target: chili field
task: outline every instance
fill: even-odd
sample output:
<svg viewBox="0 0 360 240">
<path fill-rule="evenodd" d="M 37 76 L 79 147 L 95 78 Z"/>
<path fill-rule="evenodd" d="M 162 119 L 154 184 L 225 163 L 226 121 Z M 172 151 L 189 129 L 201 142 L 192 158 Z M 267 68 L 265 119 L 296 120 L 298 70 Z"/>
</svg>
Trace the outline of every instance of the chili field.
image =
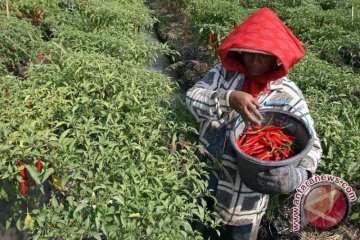
<svg viewBox="0 0 360 240">
<path fill-rule="evenodd" d="M 95 0 L 53 1 L 20 1 L 1 1 L 0 6 L 0 101 L 2 106 L 0 110 L 0 199 L 9 203 L 11 213 L 4 224 L 8 227 L 15 226 L 21 231 L 25 231 L 34 239 L 145 239 L 168 239 L 169 235 L 176 239 L 201 239 L 199 233 L 193 231 L 189 223 L 195 217 L 214 225 L 203 202 L 198 202 L 197 197 L 207 192 L 204 178 L 204 166 L 197 158 L 196 130 L 186 119 L 184 106 L 179 104 L 178 87 L 175 82 L 160 73 L 147 70 L 147 64 L 155 57 L 154 52 L 170 55 L 176 54 L 164 44 L 155 43 L 148 38 L 155 20 L 144 1 L 132 0 L 105 1 Z M 190 140 L 185 143 L 181 142 L 181 135 Z"/>
<path fill-rule="evenodd" d="M 156 53 L 179 57 L 176 51 L 163 44 L 152 42 L 149 35 L 157 19 L 143 0 L 59 0 L 55 1 L 5 0 L 0 3 L 0 200 L 9 203 L 9 215 L 3 224 L 9 227 L 16 227 L 35 239 L 170 239 L 202 239 L 201 234 L 191 228 L 190 222 L 196 217 L 212 227 L 219 223 L 211 219 L 212 214 L 198 197 L 207 194 L 206 167 L 198 158 L 199 153 L 197 124 L 184 106 L 185 98 L 174 81 L 158 72 L 148 70 L 148 64 L 156 57 Z M 268 6 L 278 14 L 302 41 L 307 55 L 289 72 L 289 77 L 299 85 L 307 100 L 325 154 L 316 173 L 339 176 L 349 183 L 360 196 L 360 23 L 360 3 L 356 0 L 297 0 L 291 1 L 241 0 L 183 0 L 175 2 L 183 11 L 186 21 L 199 40 L 199 44 L 212 54 L 214 63 L 218 60 L 215 54 L 216 46 L 233 28 L 257 9 Z M 356 225 L 360 218 L 360 197 L 353 205 L 349 221 Z"/>
</svg>

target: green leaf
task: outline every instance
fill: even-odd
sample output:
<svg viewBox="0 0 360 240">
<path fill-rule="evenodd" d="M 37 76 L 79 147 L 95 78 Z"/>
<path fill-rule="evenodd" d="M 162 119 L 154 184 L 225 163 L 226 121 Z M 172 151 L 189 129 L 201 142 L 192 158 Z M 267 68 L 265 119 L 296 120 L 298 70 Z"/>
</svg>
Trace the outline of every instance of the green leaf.
<svg viewBox="0 0 360 240">
<path fill-rule="evenodd" d="M 8 229 L 9 229 L 11 225 L 12 219 L 13 218 L 10 218 L 6 220 L 6 226 L 5 224 L 7 230 Z"/>
<path fill-rule="evenodd" d="M 124 198 L 122 196 L 118 195 L 119 196 L 115 196 L 112 198 L 120 204 L 120 205 L 124 205 Z"/>
<path fill-rule="evenodd" d="M 9 177 L 10 176 L 10 172 L 7 172 L 3 173 L 1 176 L 0 174 L 0 179 L 5 179 Z"/>
<path fill-rule="evenodd" d="M 76 208 L 73 213 L 73 217 L 76 218 L 76 213 L 80 211 L 88 205 L 86 203 L 82 203 L 80 204 L 76 207 Z"/>
<path fill-rule="evenodd" d="M 67 52 L 63 46 L 57 43 L 52 41 L 51 43 L 60 49 L 63 53 L 67 53 Z"/>
<path fill-rule="evenodd" d="M 359 167 L 359 163 L 357 162 L 351 162 L 348 166 L 347 171 L 348 169 L 348 173 L 356 172 L 355 169 L 356 171 Z"/>
<path fill-rule="evenodd" d="M 87 217 L 85 221 L 84 222 L 85 229 L 89 229 L 90 225 L 90 217 Z"/>
<path fill-rule="evenodd" d="M 184 239 L 187 239 L 188 237 L 188 235 L 185 231 L 181 230 L 180 229 L 180 233 L 184 236 Z"/>
<path fill-rule="evenodd" d="M 54 173 L 54 168 L 50 168 L 46 169 L 46 170 L 43 176 L 42 181 L 43 182 L 44 182 L 48 179 L 50 175 Z"/>
<path fill-rule="evenodd" d="M 30 175 L 36 183 L 37 184 L 41 184 L 40 177 L 39 179 L 39 174 L 35 168 L 31 166 L 27 165 L 25 165 L 25 167 L 29 173 Z"/>
<path fill-rule="evenodd" d="M 113 227 L 113 229 L 111 229 L 111 225 L 110 224 L 108 225 L 102 224 L 101 227 L 102 232 L 108 239 L 108 230 L 113 230 L 117 229 L 117 226 L 112 225 Z"/>
<path fill-rule="evenodd" d="M 72 129 L 68 129 L 63 132 L 62 133 L 59 138 L 59 142 L 63 142 L 64 139 L 68 134 L 71 130 Z"/>
<path fill-rule="evenodd" d="M 205 216 L 204 215 L 204 208 L 200 206 L 198 206 L 199 214 L 200 219 L 203 220 Z"/>
<path fill-rule="evenodd" d="M 22 231 L 21 226 L 21 219 L 19 218 L 16 223 L 16 226 L 19 231 Z"/>
<path fill-rule="evenodd" d="M 184 221 L 183 224 L 184 230 L 187 232 L 192 232 L 192 228 L 190 224 L 186 221 Z"/>
<path fill-rule="evenodd" d="M 100 212 L 98 212 L 95 217 L 95 225 L 97 230 L 99 230 L 100 226 L 100 222 L 102 215 Z"/>
<path fill-rule="evenodd" d="M 101 240 L 101 237 L 99 233 L 95 232 L 91 232 L 91 234 L 89 234 L 97 240 Z"/>
<path fill-rule="evenodd" d="M 52 194 L 51 203 L 54 208 L 58 208 L 59 204 L 57 199 L 54 194 L 53 196 Z"/>
<path fill-rule="evenodd" d="M 358 212 L 351 214 L 351 215 L 350 219 L 354 221 L 359 219 L 360 215 L 359 212 Z"/>
</svg>

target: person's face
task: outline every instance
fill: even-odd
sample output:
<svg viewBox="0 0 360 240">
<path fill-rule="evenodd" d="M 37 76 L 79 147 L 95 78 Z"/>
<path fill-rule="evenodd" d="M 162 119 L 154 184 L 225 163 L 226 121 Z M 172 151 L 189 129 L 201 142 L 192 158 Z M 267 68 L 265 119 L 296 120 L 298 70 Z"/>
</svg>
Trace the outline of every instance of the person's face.
<svg viewBox="0 0 360 240">
<path fill-rule="evenodd" d="M 243 64 L 250 74 L 254 76 L 259 76 L 273 70 L 276 63 L 276 57 L 272 55 L 268 55 L 257 53 L 252 53 L 244 52 L 240 54 L 241 60 Z"/>
</svg>

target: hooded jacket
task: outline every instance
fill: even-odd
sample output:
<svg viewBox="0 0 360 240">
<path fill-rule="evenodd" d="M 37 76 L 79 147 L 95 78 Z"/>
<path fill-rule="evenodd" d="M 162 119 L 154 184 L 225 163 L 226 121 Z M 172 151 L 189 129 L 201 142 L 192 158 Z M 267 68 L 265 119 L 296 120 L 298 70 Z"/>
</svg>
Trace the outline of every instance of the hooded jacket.
<svg viewBox="0 0 360 240">
<path fill-rule="evenodd" d="M 223 66 L 226 70 L 243 72 L 249 79 L 249 81 L 245 81 L 244 90 L 256 97 L 260 91 L 267 90 L 266 88 L 268 81 L 279 79 L 287 74 L 289 69 L 304 56 L 304 50 L 301 43 L 286 25 L 282 21 L 277 15 L 268 8 L 262 8 L 246 19 L 227 36 L 218 47 L 218 53 Z M 241 63 L 230 56 L 230 51 L 235 51 L 233 50 L 241 52 L 257 52 L 269 54 L 276 56 L 277 58 L 278 65 L 274 71 L 258 76 L 252 76 Z"/>
</svg>

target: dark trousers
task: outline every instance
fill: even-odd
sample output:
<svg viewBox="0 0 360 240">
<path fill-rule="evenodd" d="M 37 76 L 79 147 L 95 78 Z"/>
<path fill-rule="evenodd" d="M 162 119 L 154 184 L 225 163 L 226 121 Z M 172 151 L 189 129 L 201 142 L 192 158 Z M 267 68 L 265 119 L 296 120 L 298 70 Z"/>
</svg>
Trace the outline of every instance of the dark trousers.
<svg viewBox="0 0 360 240">
<path fill-rule="evenodd" d="M 204 226 L 200 221 L 195 220 L 192 224 L 193 229 L 200 231 L 204 239 L 211 240 L 256 240 L 257 232 L 259 228 L 259 224 L 253 227 L 253 225 L 249 224 L 241 226 L 221 225 L 214 229 L 214 228 Z M 206 197 L 202 198 L 207 202 L 209 208 L 213 207 L 214 201 L 211 197 Z M 217 230 L 219 233 L 218 235 Z"/>
</svg>

